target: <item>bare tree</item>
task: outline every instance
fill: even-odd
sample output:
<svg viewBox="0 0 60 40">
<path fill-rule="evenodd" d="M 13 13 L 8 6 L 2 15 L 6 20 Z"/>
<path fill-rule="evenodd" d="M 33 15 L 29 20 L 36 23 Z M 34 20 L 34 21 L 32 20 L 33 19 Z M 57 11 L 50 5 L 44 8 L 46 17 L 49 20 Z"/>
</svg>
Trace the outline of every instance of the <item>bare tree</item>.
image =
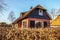
<svg viewBox="0 0 60 40">
<path fill-rule="evenodd" d="M 60 9 L 53 9 L 52 8 L 51 13 L 52 18 L 56 17 L 60 12 Z"/>
<path fill-rule="evenodd" d="M 5 5 L 5 0 L 0 0 L 0 14 L 2 14 L 4 10 L 7 10 L 5 8 L 7 7 L 4 7 L 8 5 L 6 3 Z"/>
<path fill-rule="evenodd" d="M 9 21 L 13 22 L 15 19 L 15 13 L 12 11 L 11 11 L 8 16 Z"/>
</svg>

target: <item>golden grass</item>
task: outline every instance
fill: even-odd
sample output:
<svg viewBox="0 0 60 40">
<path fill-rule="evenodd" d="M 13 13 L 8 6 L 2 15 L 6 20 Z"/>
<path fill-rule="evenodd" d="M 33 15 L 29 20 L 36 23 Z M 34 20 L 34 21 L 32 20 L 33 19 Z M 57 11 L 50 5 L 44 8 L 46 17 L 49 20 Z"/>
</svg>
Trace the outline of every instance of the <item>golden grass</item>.
<svg viewBox="0 0 60 40">
<path fill-rule="evenodd" d="M 32 29 L 28 28 L 30 29 L 26 28 L 22 29 L 18 28 L 0 28 L 0 40 L 60 40 L 60 31 L 55 29 L 56 28 L 42 28 L 36 29 Z"/>
</svg>

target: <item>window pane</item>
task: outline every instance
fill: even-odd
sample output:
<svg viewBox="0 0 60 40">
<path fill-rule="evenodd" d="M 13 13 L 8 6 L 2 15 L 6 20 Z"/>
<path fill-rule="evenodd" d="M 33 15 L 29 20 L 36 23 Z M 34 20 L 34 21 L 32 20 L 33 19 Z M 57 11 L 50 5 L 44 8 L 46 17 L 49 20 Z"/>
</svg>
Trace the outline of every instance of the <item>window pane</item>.
<svg viewBox="0 0 60 40">
<path fill-rule="evenodd" d="M 44 27 L 47 27 L 47 22 L 44 22 Z"/>
<path fill-rule="evenodd" d="M 43 10 L 40 10 L 39 8 L 39 15 L 43 15 Z"/>
<path fill-rule="evenodd" d="M 35 27 L 35 21 L 30 21 L 30 27 L 33 28 Z"/>
<path fill-rule="evenodd" d="M 42 22 L 37 22 L 36 24 L 36 28 L 41 28 L 42 26 Z"/>
<path fill-rule="evenodd" d="M 26 22 L 23 22 L 23 27 L 26 28 Z"/>
</svg>

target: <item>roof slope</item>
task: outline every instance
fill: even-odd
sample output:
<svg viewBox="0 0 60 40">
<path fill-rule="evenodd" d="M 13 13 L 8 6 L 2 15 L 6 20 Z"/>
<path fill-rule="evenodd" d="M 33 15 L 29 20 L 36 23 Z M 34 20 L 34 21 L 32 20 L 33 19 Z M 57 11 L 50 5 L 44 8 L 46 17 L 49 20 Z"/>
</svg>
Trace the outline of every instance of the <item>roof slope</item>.
<svg viewBox="0 0 60 40">
<path fill-rule="evenodd" d="M 60 26 L 60 15 L 58 15 L 57 18 L 51 21 L 51 26 Z"/>
</svg>

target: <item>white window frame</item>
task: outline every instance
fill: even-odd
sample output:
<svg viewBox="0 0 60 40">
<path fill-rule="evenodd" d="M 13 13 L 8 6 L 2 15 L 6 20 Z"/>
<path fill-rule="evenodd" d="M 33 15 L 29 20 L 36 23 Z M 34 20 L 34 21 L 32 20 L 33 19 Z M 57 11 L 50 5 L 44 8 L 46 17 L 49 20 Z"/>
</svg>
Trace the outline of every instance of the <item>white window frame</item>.
<svg viewBox="0 0 60 40">
<path fill-rule="evenodd" d="M 43 10 L 40 10 L 39 8 L 39 15 L 43 15 Z"/>
<path fill-rule="evenodd" d="M 18 28 L 18 24 L 15 24 L 15 28 Z"/>
<path fill-rule="evenodd" d="M 42 28 L 44 28 L 44 22 L 42 22 Z"/>
<path fill-rule="evenodd" d="M 26 22 L 23 22 L 23 28 L 26 28 Z"/>
</svg>

